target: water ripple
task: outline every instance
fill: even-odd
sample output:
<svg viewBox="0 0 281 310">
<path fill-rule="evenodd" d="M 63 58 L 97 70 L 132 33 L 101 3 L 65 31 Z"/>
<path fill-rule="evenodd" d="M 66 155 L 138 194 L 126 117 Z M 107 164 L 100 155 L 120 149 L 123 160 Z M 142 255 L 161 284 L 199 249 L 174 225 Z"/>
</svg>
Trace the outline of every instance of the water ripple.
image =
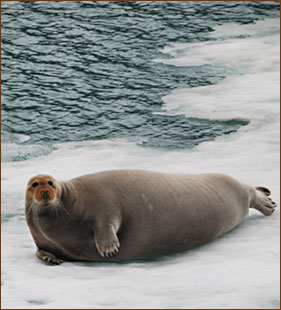
<svg viewBox="0 0 281 310">
<path fill-rule="evenodd" d="M 194 2 L 104 2 L 86 1 L 72 2 L 6 1 L 1 3 L 2 13 L 2 134 L 13 133 L 27 135 L 31 137 L 25 144 L 34 144 L 121 137 L 140 136 L 146 138 L 144 145 L 157 147 L 180 148 L 191 147 L 203 141 L 213 139 L 218 135 L 227 134 L 236 130 L 244 123 L 233 124 L 175 116 L 157 115 L 153 112 L 160 112 L 163 102 L 161 98 L 177 88 L 195 87 L 217 83 L 226 76 L 222 69 L 213 69 L 211 73 L 209 66 L 193 67 L 176 67 L 155 62 L 152 59 L 169 56 L 161 54 L 163 47 L 172 42 L 196 42 L 210 40 L 209 33 L 215 25 L 227 22 L 250 23 L 257 19 L 278 16 L 280 5 L 276 2 Z"/>
</svg>

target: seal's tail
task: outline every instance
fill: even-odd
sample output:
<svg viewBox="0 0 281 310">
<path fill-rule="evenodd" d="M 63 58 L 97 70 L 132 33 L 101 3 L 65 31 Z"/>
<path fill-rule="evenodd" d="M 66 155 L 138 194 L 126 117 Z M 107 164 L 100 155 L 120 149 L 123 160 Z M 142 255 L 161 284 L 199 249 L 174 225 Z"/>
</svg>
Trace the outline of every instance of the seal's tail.
<svg viewBox="0 0 281 310">
<path fill-rule="evenodd" d="M 256 209 L 262 213 L 267 216 L 269 216 L 274 212 L 276 207 L 277 207 L 277 204 L 270 199 L 272 198 L 269 197 L 271 193 L 270 190 L 264 187 L 258 186 L 256 186 L 255 189 L 256 189 L 257 199 L 255 202 L 256 203 L 252 206 L 251 207 Z"/>
</svg>

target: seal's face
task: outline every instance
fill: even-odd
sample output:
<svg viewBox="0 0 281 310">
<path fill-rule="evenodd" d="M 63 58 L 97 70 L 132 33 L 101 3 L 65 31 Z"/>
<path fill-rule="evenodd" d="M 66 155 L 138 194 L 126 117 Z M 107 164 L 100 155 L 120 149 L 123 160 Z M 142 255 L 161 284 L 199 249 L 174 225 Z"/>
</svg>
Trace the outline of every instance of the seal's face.
<svg viewBox="0 0 281 310">
<path fill-rule="evenodd" d="M 27 188 L 26 194 L 28 198 L 41 205 L 49 205 L 55 202 L 57 197 L 58 189 L 58 185 L 57 183 L 51 176 L 47 175 L 38 175 L 31 178 L 28 183 Z"/>
</svg>

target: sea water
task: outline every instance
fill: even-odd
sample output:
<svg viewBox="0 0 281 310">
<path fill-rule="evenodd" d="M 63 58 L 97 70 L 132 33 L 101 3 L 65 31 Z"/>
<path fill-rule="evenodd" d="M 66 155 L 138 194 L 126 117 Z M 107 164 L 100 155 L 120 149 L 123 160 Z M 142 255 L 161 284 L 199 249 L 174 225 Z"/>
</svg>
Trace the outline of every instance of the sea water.
<svg viewBox="0 0 281 310">
<path fill-rule="evenodd" d="M 278 2 L 104 2 L 2 2 L 2 154 L 1 196 L 2 210 L 2 308 L 252 308 L 280 308 L 279 231 L 279 209 L 269 218 L 252 209 L 244 222 L 231 232 L 211 243 L 189 251 L 153 260 L 118 264 L 96 263 L 64 263 L 58 266 L 49 266 L 35 258 L 36 248 L 24 219 L 24 195 L 27 180 L 36 173 L 48 173 L 61 181 L 87 173 L 109 169 L 129 168 L 181 173 L 222 172 L 232 176 L 245 183 L 269 187 L 274 201 L 280 203 L 279 156 L 280 127 L 279 90 L 280 19 Z"/>
</svg>

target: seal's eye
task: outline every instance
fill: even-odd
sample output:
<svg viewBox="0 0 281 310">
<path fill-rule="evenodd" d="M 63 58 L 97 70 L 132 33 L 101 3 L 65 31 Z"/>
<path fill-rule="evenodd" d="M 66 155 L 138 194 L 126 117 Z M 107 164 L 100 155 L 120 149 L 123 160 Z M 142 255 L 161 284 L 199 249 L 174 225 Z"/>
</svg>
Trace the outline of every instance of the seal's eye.
<svg viewBox="0 0 281 310">
<path fill-rule="evenodd" d="M 48 181 L 48 185 L 53 186 L 53 182 L 52 181 Z"/>
<path fill-rule="evenodd" d="M 34 186 L 34 188 L 38 186 L 40 184 L 38 182 L 34 182 L 32 185 L 33 188 Z"/>
</svg>

